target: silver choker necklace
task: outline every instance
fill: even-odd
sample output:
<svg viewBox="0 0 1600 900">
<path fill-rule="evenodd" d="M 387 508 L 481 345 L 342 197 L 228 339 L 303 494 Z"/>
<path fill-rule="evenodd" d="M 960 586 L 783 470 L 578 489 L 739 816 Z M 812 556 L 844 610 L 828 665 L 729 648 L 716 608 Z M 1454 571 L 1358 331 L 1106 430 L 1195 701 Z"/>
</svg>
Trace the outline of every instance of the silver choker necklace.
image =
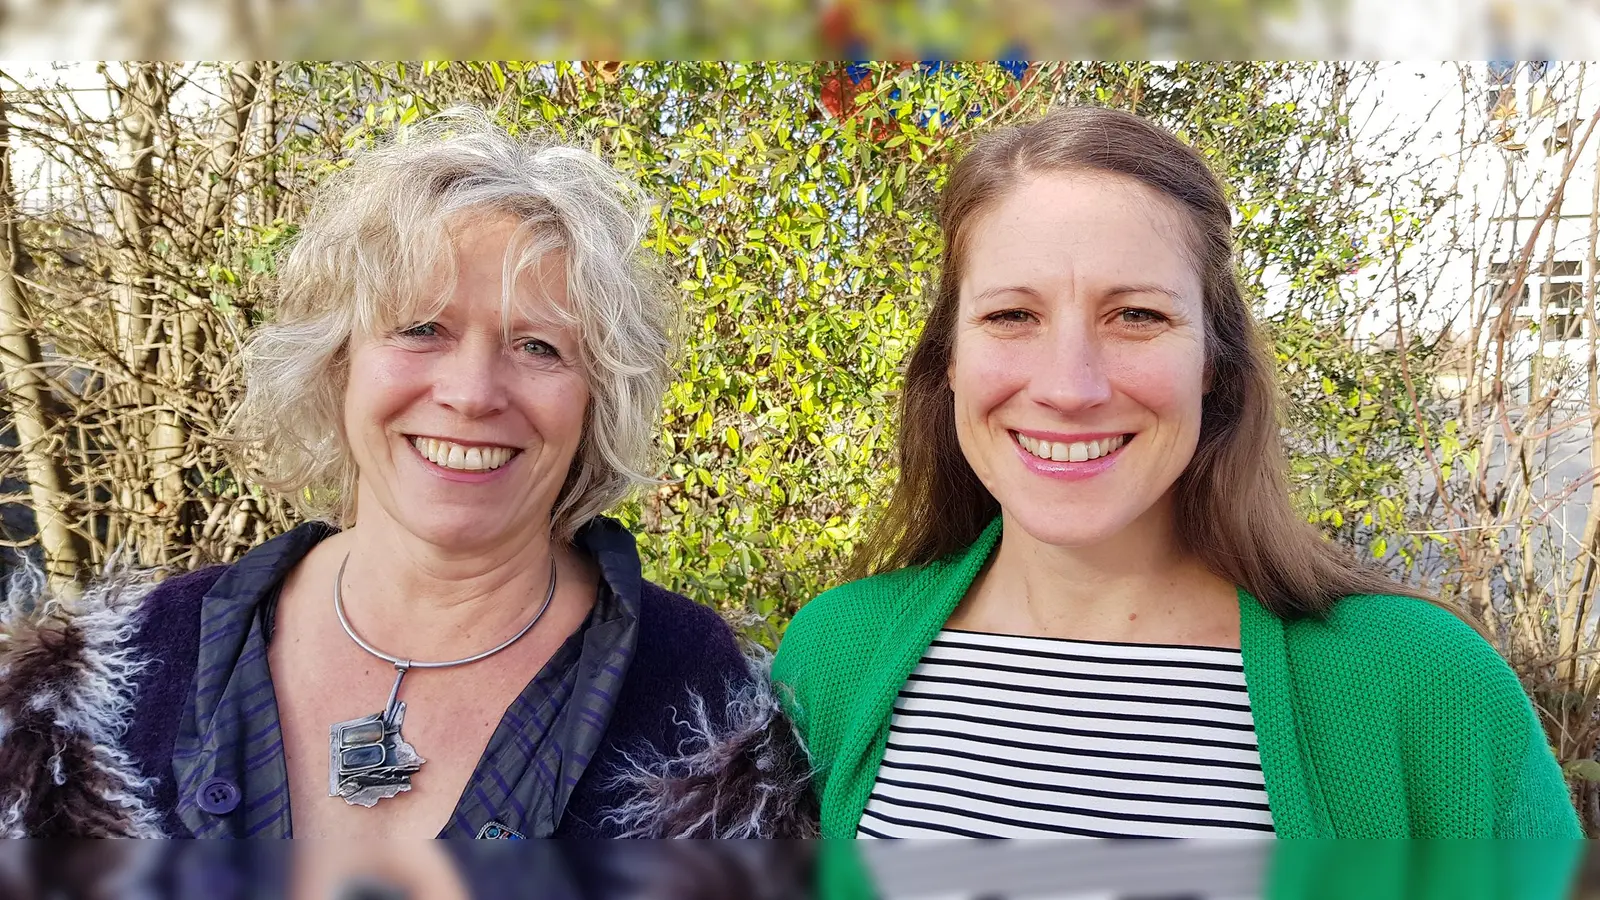
<svg viewBox="0 0 1600 900">
<path fill-rule="evenodd" d="M 345 633 L 364 651 L 395 666 L 397 675 L 383 712 L 333 724 L 330 729 L 329 797 L 340 796 L 349 804 L 370 808 L 378 802 L 411 789 L 411 777 L 426 762 L 400 734 L 407 704 L 398 699 L 401 682 L 410 669 L 440 669 L 465 665 L 482 660 L 506 649 L 523 637 L 542 618 L 556 591 L 556 565 L 552 554 L 549 584 L 545 599 L 533 617 L 515 634 L 495 647 L 468 657 L 447 661 L 418 661 L 396 657 L 373 646 L 356 633 L 345 614 L 340 587 L 349 558 L 348 553 L 340 566 L 333 590 L 334 610 Z"/>
</svg>

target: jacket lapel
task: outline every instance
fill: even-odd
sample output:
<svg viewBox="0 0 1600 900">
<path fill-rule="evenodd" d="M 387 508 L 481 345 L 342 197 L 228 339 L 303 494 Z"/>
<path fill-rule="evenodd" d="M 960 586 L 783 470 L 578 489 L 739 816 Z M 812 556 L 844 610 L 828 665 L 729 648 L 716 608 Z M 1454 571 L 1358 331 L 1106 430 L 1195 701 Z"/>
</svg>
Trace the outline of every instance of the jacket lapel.
<svg viewBox="0 0 1600 900">
<path fill-rule="evenodd" d="M 1250 593 L 1239 589 L 1241 647 L 1247 689 L 1269 804 L 1276 834 L 1285 838 L 1335 837 L 1311 760 L 1296 719 L 1294 683 L 1283 621 L 1263 607 Z"/>
<path fill-rule="evenodd" d="M 854 837 L 883 757 L 895 699 L 904 684 L 988 560 L 1000 537 L 1001 519 L 997 516 L 973 545 L 960 555 L 926 565 L 912 580 L 901 597 L 891 599 L 893 609 L 870 660 L 867 677 L 860 686 L 822 802 L 823 837 Z"/>
</svg>

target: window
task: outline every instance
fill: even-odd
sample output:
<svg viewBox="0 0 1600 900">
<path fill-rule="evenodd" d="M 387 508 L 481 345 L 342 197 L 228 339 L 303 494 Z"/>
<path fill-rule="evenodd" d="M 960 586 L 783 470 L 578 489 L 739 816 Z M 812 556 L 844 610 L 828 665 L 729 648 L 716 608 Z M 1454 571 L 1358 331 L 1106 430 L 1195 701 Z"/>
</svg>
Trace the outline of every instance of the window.
<svg viewBox="0 0 1600 900">
<path fill-rule="evenodd" d="M 1552 274 L 1543 286 L 1541 293 L 1541 305 L 1544 317 L 1540 335 L 1548 341 L 1573 340 L 1583 337 L 1584 305 L 1585 286 L 1581 277 L 1583 264 L 1574 261 L 1554 264 Z"/>
<path fill-rule="evenodd" d="M 1575 282 L 1551 282 L 1546 284 L 1543 291 L 1543 302 L 1546 307 L 1557 307 L 1562 308 L 1581 307 L 1583 300 L 1583 284 Z"/>
<path fill-rule="evenodd" d="M 1557 104 L 1545 78 L 1549 68 L 1549 61 L 1532 61 L 1525 64 L 1529 84 L 1528 99 L 1529 117 L 1554 117 Z"/>
<path fill-rule="evenodd" d="M 1519 267 L 1517 263 L 1504 261 L 1490 262 L 1488 268 L 1489 296 L 1491 303 L 1500 304 L 1507 285 L 1514 280 Z M 1529 277 L 1524 280 L 1513 306 L 1526 306 L 1530 295 L 1529 283 L 1532 279 L 1531 271 Z"/>
<path fill-rule="evenodd" d="M 1582 338 L 1583 324 L 1583 317 L 1581 313 L 1575 311 L 1571 312 L 1547 312 L 1540 330 L 1541 336 L 1548 341 L 1562 341 Z"/>
<path fill-rule="evenodd" d="M 1520 328 L 1537 333 L 1541 340 L 1548 342 L 1580 339 L 1584 336 L 1585 262 L 1578 260 L 1547 260 L 1536 265 L 1529 265 L 1526 279 L 1513 304 Z M 1489 263 L 1488 278 L 1493 303 L 1500 301 L 1500 294 L 1514 278 L 1519 265 L 1508 260 Z"/>
</svg>

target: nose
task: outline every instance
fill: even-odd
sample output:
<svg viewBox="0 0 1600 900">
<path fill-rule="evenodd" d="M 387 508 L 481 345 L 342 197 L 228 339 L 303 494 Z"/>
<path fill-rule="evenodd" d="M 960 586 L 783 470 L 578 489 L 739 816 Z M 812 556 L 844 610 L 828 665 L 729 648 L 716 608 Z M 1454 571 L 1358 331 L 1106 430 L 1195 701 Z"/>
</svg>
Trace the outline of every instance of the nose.
<svg viewBox="0 0 1600 900">
<path fill-rule="evenodd" d="M 1074 317 L 1059 317 L 1051 324 L 1033 368 L 1030 384 L 1030 392 L 1034 401 L 1065 413 L 1071 413 L 1093 408 L 1110 400 L 1112 393 L 1100 337 L 1092 322 L 1076 321 Z"/>
<path fill-rule="evenodd" d="M 435 401 L 467 418 L 480 418 L 498 413 L 506 408 L 508 396 L 503 361 L 498 347 L 492 342 L 480 340 L 465 340 L 456 344 L 447 352 L 441 354 L 434 373 L 433 394 Z"/>
</svg>

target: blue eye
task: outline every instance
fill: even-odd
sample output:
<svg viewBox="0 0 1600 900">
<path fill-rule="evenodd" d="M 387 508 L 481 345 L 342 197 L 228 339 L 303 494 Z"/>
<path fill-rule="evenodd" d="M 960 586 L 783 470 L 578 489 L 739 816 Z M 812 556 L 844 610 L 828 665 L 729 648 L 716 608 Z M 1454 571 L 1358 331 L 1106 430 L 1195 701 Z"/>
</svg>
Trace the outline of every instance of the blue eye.
<svg viewBox="0 0 1600 900">
<path fill-rule="evenodd" d="M 554 346 L 545 341 L 534 339 L 526 339 L 519 344 L 523 352 L 531 356 L 542 357 L 560 358 L 560 354 Z"/>
<path fill-rule="evenodd" d="M 398 334 L 404 337 L 432 337 L 437 336 L 439 326 L 434 322 L 421 322 L 400 330 Z"/>
</svg>

